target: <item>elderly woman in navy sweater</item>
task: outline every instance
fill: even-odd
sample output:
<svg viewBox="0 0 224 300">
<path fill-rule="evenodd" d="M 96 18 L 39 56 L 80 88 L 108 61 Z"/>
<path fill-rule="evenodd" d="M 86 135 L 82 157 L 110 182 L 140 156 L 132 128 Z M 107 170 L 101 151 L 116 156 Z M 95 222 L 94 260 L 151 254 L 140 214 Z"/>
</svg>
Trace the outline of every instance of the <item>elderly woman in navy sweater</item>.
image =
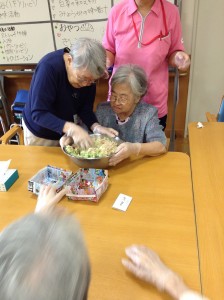
<svg viewBox="0 0 224 300">
<path fill-rule="evenodd" d="M 95 79 L 96 80 L 105 74 L 106 62 L 106 53 L 100 42 L 87 38 L 81 38 L 76 40 L 72 47 L 71 51 L 67 48 L 52 52 L 43 57 L 38 64 L 32 79 L 28 102 L 25 107 L 23 113 L 23 122 L 25 145 L 34 145 L 57 146 L 62 135 L 65 134 L 72 137 L 75 143 L 81 147 L 85 148 L 91 145 L 92 141 L 86 131 L 75 123 L 74 120 L 78 115 L 87 127 L 94 132 L 103 133 L 112 136 L 117 135 L 116 131 L 110 128 L 104 128 L 98 124 L 97 118 L 93 112 L 93 107 L 96 91 Z"/>
<path fill-rule="evenodd" d="M 111 93 L 110 102 L 100 103 L 97 108 L 96 115 L 99 122 L 102 126 L 111 127 L 118 131 L 120 138 L 126 142 L 117 147 L 117 152 L 110 158 L 109 165 L 115 165 L 131 155 L 140 155 L 156 156 L 166 152 L 166 138 L 158 119 L 157 109 L 151 105 L 141 101 L 142 98 L 147 91 L 147 79 L 143 69 L 136 65 L 127 64 L 119 67 L 114 74 L 111 81 Z"/>
</svg>

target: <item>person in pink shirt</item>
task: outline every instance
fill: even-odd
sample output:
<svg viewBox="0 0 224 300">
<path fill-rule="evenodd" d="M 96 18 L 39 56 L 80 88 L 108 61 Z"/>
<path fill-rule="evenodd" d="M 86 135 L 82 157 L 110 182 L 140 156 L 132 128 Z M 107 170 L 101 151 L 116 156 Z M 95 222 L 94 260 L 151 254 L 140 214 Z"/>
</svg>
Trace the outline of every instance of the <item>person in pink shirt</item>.
<svg viewBox="0 0 224 300">
<path fill-rule="evenodd" d="M 167 102 L 168 96 L 168 65 L 179 68 L 179 70 L 186 71 L 190 64 L 190 60 L 188 54 L 184 52 L 181 24 L 178 8 L 166 0 L 122 0 L 112 8 L 109 15 L 105 33 L 103 40 L 103 44 L 107 53 L 107 67 L 113 67 L 113 74 L 120 65 L 129 63 L 136 64 L 142 67 L 146 72 L 148 79 L 148 92 L 142 100 L 157 107 L 160 123 L 165 129 L 168 110 Z"/>
</svg>

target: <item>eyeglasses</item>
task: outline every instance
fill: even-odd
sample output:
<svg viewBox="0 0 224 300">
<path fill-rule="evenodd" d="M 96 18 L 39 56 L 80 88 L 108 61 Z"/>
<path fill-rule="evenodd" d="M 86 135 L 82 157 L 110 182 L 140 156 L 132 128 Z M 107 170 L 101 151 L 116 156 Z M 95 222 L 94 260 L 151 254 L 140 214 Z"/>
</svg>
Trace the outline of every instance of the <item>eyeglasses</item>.
<svg viewBox="0 0 224 300">
<path fill-rule="evenodd" d="M 116 95 L 112 93 L 110 99 L 111 102 L 117 102 L 123 105 L 126 104 L 129 98 L 127 95 Z"/>
</svg>

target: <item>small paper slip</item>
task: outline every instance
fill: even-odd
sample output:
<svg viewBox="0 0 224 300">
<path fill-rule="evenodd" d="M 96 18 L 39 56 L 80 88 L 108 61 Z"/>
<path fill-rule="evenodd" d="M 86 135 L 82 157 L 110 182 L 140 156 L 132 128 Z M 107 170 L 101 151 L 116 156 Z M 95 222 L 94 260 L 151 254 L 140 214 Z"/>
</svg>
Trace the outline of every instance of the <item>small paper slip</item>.
<svg viewBox="0 0 224 300">
<path fill-rule="evenodd" d="M 128 207 L 132 200 L 132 197 L 128 196 L 124 194 L 119 194 L 119 195 L 115 201 L 112 207 L 112 208 L 117 209 L 122 211 L 126 211 Z"/>
<path fill-rule="evenodd" d="M 197 128 L 203 128 L 205 126 L 200 122 L 197 123 Z"/>
</svg>

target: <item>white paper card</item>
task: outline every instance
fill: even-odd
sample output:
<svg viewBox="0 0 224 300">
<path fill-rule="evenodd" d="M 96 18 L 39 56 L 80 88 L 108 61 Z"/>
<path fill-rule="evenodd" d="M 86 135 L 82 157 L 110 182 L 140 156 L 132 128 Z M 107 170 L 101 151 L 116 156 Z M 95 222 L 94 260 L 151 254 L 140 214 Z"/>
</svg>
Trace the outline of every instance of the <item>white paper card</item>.
<svg viewBox="0 0 224 300">
<path fill-rule="evenodd" d="M 126 211 L 132 199 L 133 198 L 124 194 L 119 194 L 119 195 L 115 201 L 112 207 L 112 208 L 117 209 L 122 211 Z"/>
</svg>

